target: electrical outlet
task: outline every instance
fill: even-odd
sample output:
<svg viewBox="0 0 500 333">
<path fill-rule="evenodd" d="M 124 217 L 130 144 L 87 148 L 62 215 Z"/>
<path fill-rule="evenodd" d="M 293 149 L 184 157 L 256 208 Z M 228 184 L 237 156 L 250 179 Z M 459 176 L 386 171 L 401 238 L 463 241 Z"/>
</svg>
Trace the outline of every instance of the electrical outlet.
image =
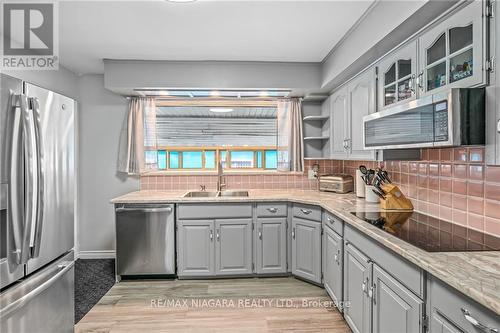
<svg viewBox="0 0 500 333">
<path fill-rule="evenodd" d="M 309 169 L 308 172 L 308 179 L 312 180 L 316 179 L 317 174 L 316 173 L 313 169 Z"/>
</svg>

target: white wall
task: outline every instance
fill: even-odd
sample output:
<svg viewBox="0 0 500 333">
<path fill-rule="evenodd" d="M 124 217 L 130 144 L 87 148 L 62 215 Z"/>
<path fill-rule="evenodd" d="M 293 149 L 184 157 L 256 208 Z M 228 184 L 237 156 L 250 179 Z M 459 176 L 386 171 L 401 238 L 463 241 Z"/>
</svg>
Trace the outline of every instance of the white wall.
<svg viewBox="0 0 500 333">
<path fill-rule="evenodd" d="M 111 198 L 140 188 L 138 178 L 124 177 L 116 173 L 116 165 L 120 133 L 127 106 L 127 100 L 123 97 L 104 89 L 104 75 L 85 75 L 80 78 L 79 139 L 80 166 L 79 179 L 79 242 L 81 258 L 114 256 L 115 242 L 114 212 L 113 207 L 109 202 Z"/>
</svg>

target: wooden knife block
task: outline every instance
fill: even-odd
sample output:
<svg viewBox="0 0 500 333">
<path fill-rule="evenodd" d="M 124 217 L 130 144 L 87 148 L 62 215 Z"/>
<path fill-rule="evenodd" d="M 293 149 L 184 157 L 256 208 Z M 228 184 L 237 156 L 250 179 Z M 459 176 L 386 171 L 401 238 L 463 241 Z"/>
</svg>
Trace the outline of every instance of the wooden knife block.
<svg viewBox="0 0 500 333">
<path fill-rule="evenodd" d="M 385 199 L 380 199 L 380 205 L 382 209 L 389 210 L 413 210 L 414 208 L 412 203 L 401 191 L 396 185 L 390 184 L 382 185 L 382 189 L 386 192 Z"/>
</svg>

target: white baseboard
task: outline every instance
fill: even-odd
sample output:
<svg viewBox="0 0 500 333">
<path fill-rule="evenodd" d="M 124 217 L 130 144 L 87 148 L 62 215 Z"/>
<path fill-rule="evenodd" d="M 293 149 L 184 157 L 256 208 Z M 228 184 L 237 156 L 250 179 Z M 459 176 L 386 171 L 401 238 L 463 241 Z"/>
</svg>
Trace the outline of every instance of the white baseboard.
<svg viewBox="0 0 500 333">
<path fill-rule="evenodd" d="M 102 251 L 80 251 L 78 255 L 79 260 L 80 259 L 115 259 L 116 257 L 116 252 L 113 250 L 106 250 Z"/>
</svg>

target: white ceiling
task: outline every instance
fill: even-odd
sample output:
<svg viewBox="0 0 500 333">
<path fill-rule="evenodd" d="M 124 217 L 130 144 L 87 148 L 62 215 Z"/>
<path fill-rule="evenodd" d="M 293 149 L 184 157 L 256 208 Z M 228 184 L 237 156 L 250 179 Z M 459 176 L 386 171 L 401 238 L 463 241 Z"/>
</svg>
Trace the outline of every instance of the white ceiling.
<svg viewBox="0 0 500 333">
<path fill-rule="evenodd" d="M 233 1 L 201 0 L 190 3 L 172 3 L 164 0 L 150 1 L 88 1 L 60 1 L 60 58 L 62 65 L 79 74 L 94 73 L 103 73 L 103 59 L 179 60 L 264 61 L 308 62 L 320 62 L 371 4 L 374 0 L 346 1 L 329 0 L 317 1 L 298 0 L 292 1 Z"/>
</svg>

